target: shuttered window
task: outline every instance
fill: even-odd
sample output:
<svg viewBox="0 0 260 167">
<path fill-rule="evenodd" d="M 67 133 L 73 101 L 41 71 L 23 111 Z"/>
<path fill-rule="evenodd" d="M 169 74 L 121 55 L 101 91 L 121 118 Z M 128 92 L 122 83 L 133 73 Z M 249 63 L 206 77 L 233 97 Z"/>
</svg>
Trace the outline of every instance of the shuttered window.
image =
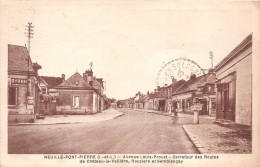
<svg viewBox="0 0 260 167">
<path fill-rule="evenodd" d="M 79 107 L 79 96 L 73 96 L 73 107 Z"/>
<path fill-rule="evenodd" d="M 14 105 L 12 106 L 17 105 L 17 88 L 15 87 L 9 87 L 8 90 L 8 105 Z"/>
</svg>

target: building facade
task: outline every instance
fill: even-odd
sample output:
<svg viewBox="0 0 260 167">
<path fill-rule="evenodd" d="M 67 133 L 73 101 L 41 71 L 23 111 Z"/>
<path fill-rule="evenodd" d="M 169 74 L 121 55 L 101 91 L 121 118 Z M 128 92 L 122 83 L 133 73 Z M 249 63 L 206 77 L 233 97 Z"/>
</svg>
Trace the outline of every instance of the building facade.
<svg viewBox="0 0 260 167">
<path fill-rule="evenodd" d="M 58 86 L 54 87 L 55 90 L 58 94 L 57 105 L 56 110 L 58 114 L 92 114 L 97 113 L 104 109 L 103 83 L 102 79 L 98 79 L 94 77 L 93 78 L 93 74 L 92 70 L 87 70 L 83 75 L 83 77 L 77 72 Z"/>
<path fill-rule="evenodd" d="M 217 105 L 216 110 L 217 108 L 216 118 L 219 119 L 226 120 L 242 124 L 248 125 L 252 125 L 252 34 L 250 34 L 233 50 L 219 63 L 218 63 L 214 69 L 216 73 L 217 80 L 216 85 L 217 83 Z"/>
<path fill-rule="evenodd" d="M 8 48 L 8 122 L 34 122 L 35 118 L 35 114 L 38 112 L 39 104 L 39 98 L 41 90 L 39 84 L 39 80 L 38 71 L 42 67 L 36 63 L 32 63 L 31 59 L 28 52 L 27 48 L 23 46 L 11 45 L 9 43 Z"/>
<path fill-rule="evenodd" d="M 181 87 L 180 87 L 173 93 L 172 98 L 173 104 L 177 110 L 177 112 L 192 113 L 193 113 L 192 107 L 191 106 L 195 103 L 197 103 L 202 104 L 202 108 L 200 112 L 200 114 L 207 115 L 212 115 L 214 116 L 215 111 L 214 107 L 215 107 L 214 103 L 216 103 L 216 99 L 215 86 L 216 77 L 212 69 L 208 71 L 208 73 L 201 76 L 196 77 L 196 75 L 195 74 L 191 75 L 189 80 L 183 83 Z"/>
</svg>

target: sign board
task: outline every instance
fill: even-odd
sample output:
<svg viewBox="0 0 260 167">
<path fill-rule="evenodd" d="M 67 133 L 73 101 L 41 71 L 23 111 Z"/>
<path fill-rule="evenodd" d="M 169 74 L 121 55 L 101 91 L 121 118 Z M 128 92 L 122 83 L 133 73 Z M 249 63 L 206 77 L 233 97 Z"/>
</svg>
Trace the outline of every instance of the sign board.
<svg viewBox="0 0 260 167">
<path fill-rule="evenodd" d="M 202 110 L 202 104 L 198 103 L 195 103 L 191 105 L 191 110 L 198 111 Z"/>
<path fill-rule="evenodd" d="M 15 78 L 11 78 L 11 85 L 18 85 L 25 84 L 26 86 L 27 83 L 27 79 Z"/>
</svg>

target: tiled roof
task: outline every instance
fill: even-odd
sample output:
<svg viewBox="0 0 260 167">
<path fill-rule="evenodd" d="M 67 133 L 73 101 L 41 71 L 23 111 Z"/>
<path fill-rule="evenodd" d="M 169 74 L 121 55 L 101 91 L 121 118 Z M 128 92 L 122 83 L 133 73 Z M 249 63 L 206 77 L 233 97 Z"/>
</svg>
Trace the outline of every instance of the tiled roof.
<svg viewBox="0 0 260 167">
<path fill-rule="evenodd" d="M 29 70 L 30 72 L 34 72 L 34 68 L 33 70 L 31 59 L 29 57 L 28 51 L 26 47 L 22 46 L 20 46 L 8 44 L 8 71 L 22 71 L 27 72 L 28 70 L 28 60 L 29 62 Z"/>
<path fill-rule="evenodd" d="M 93 87 L 89 85 L 77 71 L 75 74 L 74 74 L 65 81 L 59 85 L 54 88 L 74 88 L 78 89 L 76 88 L 87 89 L 92 89 Z"/>
<path fill-rule="evenodd" d="M 126 101 L 129 103 L 132 103 L 133 105 L 134 101 L 134 98 L 130 98 Z"/>
<path fill-rule="evenodd" d="M 163 87 L 158 90 L 160 91 L 156 93 L 155 97 L 158 98 L 166 98 L 167 96 L 167 95 L 165 91 L 165 89 L 167 88 Z"/>
<path fill-rule="evenodd" d="M 42 79 L 51 87 L 49 88 L 53 88 L 59 85 L 63 82 L 63 78 L 61 77 L 53 77 L 45 76 L 41 76 L 41 80 Z"/>
<path fill-rule="evenodd" d="M 100 79 L 97 79 L 97 78 L 93 77 L 93 86 L 95 89 L 100 89 L 104 85 L 100 82 Z M 101 80 L 102 80 L 102 79 Z"/>
<path fill-rule="evenodd" d="M 236 56 L 239 51 L 243 48 L 249 44 L 252 44 L 252 33 L 250 34 L 236 47 L 220 62 L 215 66 L 214 71 L 218 71 L 221 67 L 231 60 L 234 56 Z"/>
<path fill-rule="evenodd" d="M 103 84 L 103 78 L 96 78 L 96 79 L 99 83 Z"/>
<path fill-rule="evenodd" d="M 206 83 L 204 82 L 207 82 L 207 78 L 206 80 L 207 74 L 204 74 L 204 75 L 197 77 L 193 79 L 191 79 L 186 82 L 182 84 L 182 86 L 177 89 L 173 94 L 178 94 L 190 91 L 197 90 L 198 87 Z"/>
<path fill-rule="evenodd" d="M 148 95 L 143 95 L 145 96 L 141 96 L 137 102 L 144 102 L 148 97 Z"/>
<path fill-rule="evenodd" d="M 176 83 L 172 85 L 172 92 L 174 92 L 183 85 L 186 81 L 182 79 L 182 80 L 177 81 Z"/>
</svg>

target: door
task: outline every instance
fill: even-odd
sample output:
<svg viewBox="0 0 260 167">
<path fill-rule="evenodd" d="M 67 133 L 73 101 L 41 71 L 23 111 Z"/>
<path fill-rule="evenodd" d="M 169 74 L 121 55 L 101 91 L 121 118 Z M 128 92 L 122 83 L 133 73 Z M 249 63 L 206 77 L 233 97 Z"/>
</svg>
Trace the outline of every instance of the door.
<svg viewBox="0 0 260 167">
<path fill-rule="evenodd" d="M 207 104 L 207 101 L 206 100 L 202 100 L 201 102 L 202 106 L 201 114 L 209 115 Z"/>
<path fill-rule="evenodd" d="M 224 101 L 223 99 L 224 105 L 224 119 L 228 119 L 228 114 L 229 110 L 228 112 L 229 108 L 229 101 L 228 90 L 225 90 L 224 93 Z"/>
</svg>

